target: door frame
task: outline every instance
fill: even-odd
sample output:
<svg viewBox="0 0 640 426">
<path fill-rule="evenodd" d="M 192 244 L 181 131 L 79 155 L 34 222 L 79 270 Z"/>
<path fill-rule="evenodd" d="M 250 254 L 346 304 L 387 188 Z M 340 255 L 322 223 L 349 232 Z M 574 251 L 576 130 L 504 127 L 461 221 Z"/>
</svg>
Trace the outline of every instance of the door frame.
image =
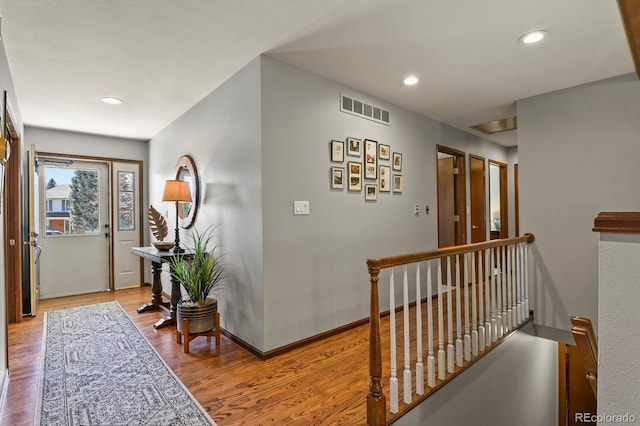
<svg viewBox="0 0 640 426">
<path fill-rule="evenodd" d="M 37 151 L 37 156 L 53 158 L 59 158 L 105 162 L 108 164 L 109 174 L 109 183 L 110 191 L 113 191 L 113 187 L 114 181 L 113 176 L 113 162 L 138 164 L 139 170 L 138 188 L 139 192 L 139 200 L 137 200 L 140 206 L 138 215 L 139 231 L 139 240 L 141 245 L 144 240 L 143 221 L 143 213 L 144 209 L 142 208 L 144 180 L 144 169 L 143 161 L 117 158 L 112 157 L 88 156 L 73 154 L 67 154 L 39 151 Z M 109 290 L 115 291 L 114 278 L 114 264 L 113 260 L 114 252 L 114 234 L 110 231 L 109 242 Z M 114 213 L 115 209 L 111 201 L 112 196 L 110 194 L 109 199 L 110 206 L 109 211 L 111 228 L 116 220 Z M 141 257 L 138 261 L 140 264 L 140 276 L 139 278 L 140 286 L 144 286 L 144 261 Z"/>
<path fill-rule="evenodd" d="M 500 239 L 508 238 L 509 234 L 508 211 L 508 173 L 507 164 L 496 160 L 489 159 L 489 168 L 493 165 L 499 167 L 500 205 Z M 489 180 L 489 196 L 491 193 L 491 180 Z"/>
<path fill-rule="evenodd" d="M 436 166 L 437 164 L 438 153 L 450 155 L 454 157 L 454 170 L 457 169 L 457 173 L 454 173 L 454 207 L 458 220 L 455 224 L 455 235 L 456 245 L 463 245 L 467 243 L 466 195 L 466 160 L 465 162 L 466 153 L 462 151 L 444 146 L 440 145 L 436 145 Z M 436 168 L 436 180 L 438 186 L 438 181 L 437 166 Z M 438 200 L 438 207 L 440 204 L 440 200 Z"/>
<path fill-rule="evenodd" d="M 11 154 L 7 163 L 3 166 L 5 175 L 4 194 L 1 194 L 3 199 L 3 212 L 4 242 L 5 250 L 4 255 L 6 307 L 7 323 L 14 323 L 22 321 L 22 253 L 23 249 L 21 223 L 22 213 L 21 209 L 22 201 L 21 186 L 22 172 L 22 140 L 13 122 L 10 105 L 8 105 L 5 91 L 5 134 L 11 145 Z"/>
</svg>

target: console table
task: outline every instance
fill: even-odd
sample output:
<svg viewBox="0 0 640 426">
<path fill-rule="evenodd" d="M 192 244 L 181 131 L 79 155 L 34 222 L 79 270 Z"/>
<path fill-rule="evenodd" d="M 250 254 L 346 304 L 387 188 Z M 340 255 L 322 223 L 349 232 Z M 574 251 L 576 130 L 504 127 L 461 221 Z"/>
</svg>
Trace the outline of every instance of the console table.
<svg viewBox="0 0 640 426">
<path fill-rule="evenodd" d="M 161 275 L 163 263 L 169 263 L 171 259 L 179 255 L 169 251 L 163 251 L 159 250 L 154 247 L 134 247 L 131 249 L 133 254 L 141 257 L 150 260 L 152 265 L 152 295 L 151 302 L 144 304 L 137 309 L 138 313 L 156 310 L 163 312 L 163 317 L 153 325 L 155 329 L 175 325 L 176 317 L 176 307 L 181 295 L 180 284 L 171 277 L 171 290 L 170 301 L 166 302 L 162 300 L 162 290 Z M 178 254 L 181 256 L 189 256 L 192 254 L 188 249 L 186 252 Z"/>
</svg>

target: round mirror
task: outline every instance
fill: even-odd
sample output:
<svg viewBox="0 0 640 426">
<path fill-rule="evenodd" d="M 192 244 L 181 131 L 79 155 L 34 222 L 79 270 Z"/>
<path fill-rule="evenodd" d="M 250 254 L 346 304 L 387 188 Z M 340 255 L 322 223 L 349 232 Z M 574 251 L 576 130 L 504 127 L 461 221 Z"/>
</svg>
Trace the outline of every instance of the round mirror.
<svg viewBox="0 0 640 426">
<path fill-rule="evenodd" d="M 194 223 L 199 205 L 199 180 L 194 161 L 189 155 L 185 155 L 180 157 L 176 165 L 176 180 L 180 180 L 189 182 L 191 193 L 192 202 L 184 202 L 178 203 L 178 210 L 179 226 L 182 228 L 190 228 Z"/>
</svg>

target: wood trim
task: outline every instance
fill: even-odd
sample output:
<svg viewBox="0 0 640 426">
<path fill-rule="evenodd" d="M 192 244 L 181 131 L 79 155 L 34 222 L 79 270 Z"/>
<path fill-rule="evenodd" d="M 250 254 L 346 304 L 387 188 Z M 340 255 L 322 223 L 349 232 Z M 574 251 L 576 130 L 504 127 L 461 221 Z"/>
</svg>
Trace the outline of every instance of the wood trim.
<svg viewBox="0 0 640 426">
<path fill-rule="evenodd" d="M 5 98 L 5 134 L 11 145 L 12 151 L 8 162 L 3 166 L 5 175 L 5 182 L 3 198 L 3 212 L 4 240 L 5 251 L 4 256 L 5 280 L 5 290 L 6 298 L 5 302 L 7 323 L 16 323 L 21 321 L 23 312 L 22 299 L 22 254 L 23 246 L 22 242 L 21 185 L 20 186 L 22 165 L 21 152 L 21 139 L 13 124 L 8 105 Z"/>
<path fill-rule="evenodd" d="M 567 378 L 568 370 L 568 358 L 567 353 L 568 349 L 566 344 L 559 342 L 557 346 L 558 352 L 558 426 L 568 426 L 568 403 L 567 386 L 568 382 Z"/>
<path fill-rule="evenodd" d="M 533 243 L 535 240 L 534 234 L 528 233 L 523 236 L 498 240 L 492 240 L 485 242 L 471 244 L 438 249 L 430 251 L 390 257 L 375 259 L 367 259 L 367 263 L 369 267 L 387 268 L 417 262 L 476 251 L 496 247 L 500 247 L 522 242 Z"/>
<path fill-rule="evenodd" d="M 598 343 L 591 322 L 588 318 L 578 317 L 571 317 L 572 329 L 572 333 L 587 374 L 587 379 L 597 400 L 597 376 L 598 354 Z"/>
<path fill-rule="evenodd" d="M 618 4 L 629 47 L 635 66 L 636 73 L 640 78 L 640 3 L 636 0 L 618 0 Z"/>
<path fill-rule="evenodd" d="M 599 232 L 626 233 L 640 233 L 640 212 L 600 212 L 594 221 L 593 232 Z"/>
</svg>

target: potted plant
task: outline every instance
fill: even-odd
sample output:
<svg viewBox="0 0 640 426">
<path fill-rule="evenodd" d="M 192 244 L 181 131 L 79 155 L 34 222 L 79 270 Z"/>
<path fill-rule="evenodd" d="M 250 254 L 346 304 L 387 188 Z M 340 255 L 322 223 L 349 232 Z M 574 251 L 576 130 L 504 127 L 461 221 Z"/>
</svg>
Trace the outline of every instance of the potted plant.
<svg viewBox="0 0 640 426">
<path fill-rule="evenodd" d="M 183 319 L 189 319 L 189 334 L 203 333 L 213 330 L 215 326 L 215 315 L 217 311 L 217 300 L 211 296 L 211 293 L 220 288 L 225 281 L 225 267 L 216 254 L 217 246 L 212 244 L 214 227 L 210 227 L 201 233 L 195 229 L 190 235 L 194 245 L 190 250 L 172 258 L 170 264 L 172 278 L 184 288 L 186 294 L 178 302 L 176 309 L 178 331 L 183 334 Z"/>
</svg>

